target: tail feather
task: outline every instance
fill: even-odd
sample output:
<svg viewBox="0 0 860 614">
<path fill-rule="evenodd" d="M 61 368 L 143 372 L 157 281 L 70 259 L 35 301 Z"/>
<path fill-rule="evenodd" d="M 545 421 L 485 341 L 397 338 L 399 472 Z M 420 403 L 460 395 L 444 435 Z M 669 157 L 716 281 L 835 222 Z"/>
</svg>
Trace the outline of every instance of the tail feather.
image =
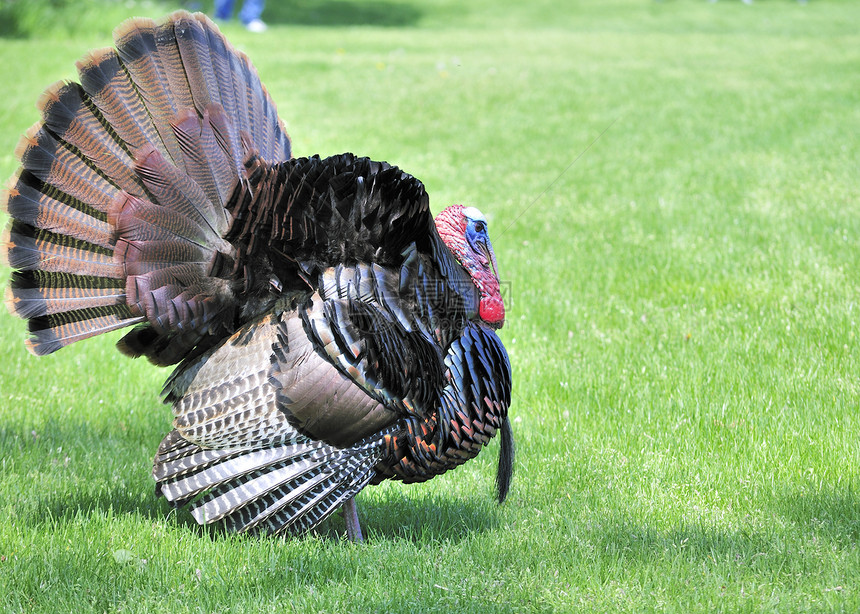
<svg viewBox="0 0 860 614">
<path fill-rule="evenodd" d="M 109 219 L 119 236 L 115 249 L 122 254 L 122 260 L 126 265 L 128 275 L 137 275 L 142 273 L 134 264 L 139 262 L 162 263 L 161 267 L 183 263 L 208 263 L 222 241 L 209 229 L 201 226 L 191 217 L 187 216 L 180 210 L 167 208 L 127 195 L 121 202 L 117 202 L 117 211 L 112 213 Z"/>
<path fill-rule="evenodd" d="M 234 71 L 234 60 L 241 63 L 241 56 L 230 52 L 223 37 L 219 36 L 214 28 L 207 30 L 210 57 L 215 77 L 218 83 L 217 89 L 220 95 L 220 105 L 223 110 L 223 116 L 215 127 L 216 135 L 220 134 L 221 140 L 231 143 L 230 147 L 223 146 L 224 150 L 232 153 L 233 157 L 231 166 L 235 168 L 241 168 L 243 156 L 237 127 L 248 125 L 247 113 L 242 114 L 245 104 L 244 95 L 240 100 L 239 95 L 241 85 L 238 81 L 238 76 L 243 73 Z"/>
<path fill-rule="evenodd" d="M 275 132 L 285 134 L 281 123 L 264 87 L 260 81 L 252 78 L 253 70 L 247 61 L 241 68 L 245 76 L 245 104 L 247 105 L 250 128 L 249 132 L 255 145 L 259 148 L 258 152 L 263 159 L 268 159 L 279 152 L 279 140 Z"/>
<path fill-rule="evenodd" d="M 8 192 L 7 211 L 12 217 L 27 225 L 61 235 L 66 235 L 108 250 L 112 249 L 114 228 L 100 215 L 95 215 L 93 209 L 76 202 L 75 206 L 69 205 L 43 192 L 21 180 Z"/>
<path fill-rule="evenodd" d="M 116 48 L 91 52 L 77 63 L 80 83 L 62 82 L 49 87 L 37 102 L 42 119 L 25 134 L 15 152 L 22 164 L 3 200 L 13 221 L 6 233 L 5 259 L 22 273 L 14 277 L 6 300 L 13 312 L 31 320 L 31 350 L 42 355 L 77 340 L 133 324 L 141 324 L 121 344 L 121 349 L 135 355 L 145 354 L 158 364 L 175 364 L 209 333 L 234 326 L 237 301 L 233 291 L 234 247 L 223 239 L 233 219 L 224 206 L 245 172 L 242 163 L 249 150 L 274 163 L 290 157 L 289 142 L 272 103 L 247 57 L 233 49 L 207 17 L 178 11 L 159 24 L 147 19 L 132 19 L 115 30 Z"/>
<path fill-rule="evenodd" d="M 201 186 L 188 175 L 180 171 L 166 160 L 155 150 L 143 150 L 138 154 L 137 171 L 159 206 L 156 211 L 162 212 L 168 210 L 189 218 L 193 223 L 202 228 L 209 229 L 205 238 L 213 243 L 227 245 L 221 239 L 221 235 L 227 228 L 226 212 L 215 208 L 214 204 L 210 201 Z M 118 206 L 116 212 L 122 209 Z M 143 202 L 139 200 L 133 202 Z"/>
<path fill-rule="evenodd" d="M 265 132 L 264 125 L 261 119 L 265 116 L 263 102 L 257 97 L 262 90 L 262 85 L 258 83 L 254 83 L 247 78 L 251 75 L 248 65 L 242 65 L 241 69 L 245 78 L 245 98 L 248 112 L 249 128 L 247 131 L 251 136 L 252 140 L 255 144 L 266 144 L 264 136 Z"/>
<path fill-rule="evenodd" d="M 92 165 L 96 168 L 120 189 L 132 194 L 143 195 L 143 187 L 133 168 L 133 161 L 128 146 L 114 137 L 115 132 L 106 129 L 105 119 L 94 105 L 89 104 L 89 97 L 78 83 L 58 83 L 47 90 L 36 104 L 41 111 L 44 126 L 54 137 L 74 147 L 81 154 L 81 163 Z"/>
<path fill-rule="evenodd" d="M 34 178 L 44 184 L 36 189 L 45 190 L 49 188 L 57 194 L 62 194 L 66 202 L 73 200 L 76 206 L 96 217 L 107 212 L 116 192 L 116 187 L 100 173 L 96 166 L 81 157 L 79 152 L 74 151 L 66 144 L 62 144 L 44 129 L 41 124 L 35 124 L 21 139 L 15 153 L 21 162 L 23 170 L 12 183 L 23 184 L 32 184 Z"/>
<path fill-rule="evenodd" d="M 21 270 L 40 270 L 52 272 L 72 272 L 79 275 L 119 278 L 122 274 L 121 266 L 115 262 L 111 251 L 73 237 L 30 226 L 14 220 L 8 229 L 7 246 L 7 257 L 10 267 Z"/>
<path fill-rule="evenodd" d="M 51 273 L 43 271 L 20 271 L 13 273 L 7 293 L 7 303 L 11 311 L 23 318 L 31 318 L 69 311 L 76 311 L 92 307 L 103 307 L 125 305 L 125 291 L 118 280 L 92 276 L 82 276 L 66 273 Z"/>
<path fill-rule="evenodd" d="M 123 68 L 115 49 L 107 48 L 92 52 L 76 64 L 83 89 L 99 110 L 104 120 L 115 134 L 117 139 L 125 143 L 128 150 L 133 151 L 147 146 L 160 148 L 164 155 L 168 155 L 144 102 L 138 93 L 129 75 Z"/>
<path fill-rule="evenodd" d="M 218 89 L 218 83 L 209 56 L 208 37 L 204 30 L 202 23 L 187 13 L 174 21 L 175 37 L 194 105 L 201 116 L 207 107 L 213 104 L 220 104 L 220 95 Z"/>
<path fill-rule="evenodd" d="M 183 108 L 194 107 L 194 102 L 190 85 L 185 73 L 185 69 L 176 36 L 174 20 L 172 15 L 168 20 L 156 26 L 156 41 L 157 55 L 164 70 L 162 77 L 166 78 L 167 88 L 174 98 L 175 112 Z"/>
<path fill-rule="evenodd" d="M 225 110 L 217 105 L 208 109 L 208 121 L 218 145 L 225 155 L 232 156 L 231 162 L 225 164 L 223 169 L 215 169 L 216 172 L 229 173 L 232 177 L 236 169 L 242 169 L 245 152 L 241 135 L 236 134 L 235 126 Z M 226 200 L 223 205 L 227 206 Z"/>
<path fill-rule="evenodd" d="M 28 322 L 32 337 L 27 340 L 27 346 L 33 354 L 42 355 L 51 353 L 74 342 L 123 328 L 141 322 L 144 318 L 130 314 L 123 318 L 121 309 L 99 308 L 89 308 L 81 310 L 57 313 L 49 316 L 33 318 Z"/>
<path fill-rule="evenodd" d="M 249 98 L 254 99 L 249 93 L 251 89 L 248 85 L 248 79 L 252 72 L 250 62 L 243 54 L 232 54 L 229 58 L 233 83 L 233 97 L 236 102 L 235 107 L 231 109 L 227 106 L 221 105 L 231 119 L 239 134 L 240 141 L 244 138 L 245 143 L 250 142 L 252 130 L 248 128 L 252 123 L 251 109 L 253 102 L 249 103 Z M 277 156 L 277 152 L 265 152 L 272 157 L 279 157 L 285 160 L 290 158 L 288 144 L 284 154 Z M 241 165 L 244 160 L 244 148 L 240 146 L 237 153 L 239 157 L 237 161 Z M 282 134 L 286 134 L 282 126 Z M 260 143 L 258 140 L 253 143 Z"/>
<path fill-rule="evenodd" d="M 192 106 L 190 95 L 183 101 L 181 94 L 171 89 L 166 67 L 163 61 L 163 49 L 159 46 L 158 27 L 153 20 L 138 18 L 127 21 L 117 29 L 114 35 L 117 46 L 117 52 L 137 91 L 145 102 L 152 121 L 173 164 L 182 171 L 185 167 L 182 154 L 170 123 L 181 108 Z M 167 44 L 162 36 L 161 47 Z"/>
<path fill-rule="evenodd" d="M 106 230 L 98 218 L 86 216 L 86 222 L 73 224 L 75 216 L 86 214 L 72 208 L 64 206 L 51 207 L 49 197 L 33 206 L 32 192 L 13 190 L 8 195 L 10 210 L 21 214 L 22 219 L 13 219 L 5 236 L 6 260 L 15 269 L 6 296 L 6 303 L 11 312 L 28 319 L 31 336 L 27 343 L 28 348 L 37 355 L 48 354 L 73 342 L 142 322 L 143 318 L 133 313 L 127 305 L 121 266 L 115 261 L 111 249 L 103 247 Z M 38 226 L 47 226 L 59 232 L 47 230 Z M 47 203 L 47 208 L 39 207 Z"/>
<path fill-rule="evenodd" d="M 230 160 L 236 157 L 222 147 L 232 147 L 233 144 L 220 141 L 217 137 L 210 117 L 224 114 L 222 108 L 217 105 L 210 105 L 203 113 L 202 121 L 190 109 L 186 109 L 177 119 L 173 127 L 181 147 L 185 155 L 188 172 L 202 188 L 211 203 L 223 211 L 232 190 L 239 178 L 239 167 L 231 166 Z"/>
</svg>

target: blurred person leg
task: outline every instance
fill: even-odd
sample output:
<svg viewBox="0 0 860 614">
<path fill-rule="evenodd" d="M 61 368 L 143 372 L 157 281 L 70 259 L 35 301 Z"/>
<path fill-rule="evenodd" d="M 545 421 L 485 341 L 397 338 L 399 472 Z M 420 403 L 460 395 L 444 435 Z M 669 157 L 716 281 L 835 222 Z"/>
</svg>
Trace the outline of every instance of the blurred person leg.
<svg viewBox="0 0 860 614">
<path fill-rule="evenodd" d="M 266 30 L 267 26 L 261 19 L 261 15 L 264 9 L 265 4 L 265 0 L 245 0 L 242 5 L 239 15 L 239 19 L 245 26 L 249 30 L 253 32 L 262 32 Z"/>
<path fill-rule="evenodd" d="M 232 16 L 234 0 L 215 0 L 214 7 L 214 15 L 216 19 L 223 20 L 230 20 Z"/>
</svg>

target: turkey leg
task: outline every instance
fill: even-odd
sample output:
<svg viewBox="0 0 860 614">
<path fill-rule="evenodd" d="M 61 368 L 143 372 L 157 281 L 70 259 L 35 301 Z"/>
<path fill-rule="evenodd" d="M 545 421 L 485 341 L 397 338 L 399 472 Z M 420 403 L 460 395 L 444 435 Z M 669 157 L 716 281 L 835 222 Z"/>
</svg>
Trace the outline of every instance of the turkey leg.
<svg viewBox="0 0 860 614">
<path fill-rule="evenodd" d="M 354 497 L 347 500 L 343 505 L 343 513 L 345 521 L 347 533 L 347 537 L 350 541 L 357 542 L 363 542 L 363 537 L 358 516 L 357 508 Z"/>
</svg>

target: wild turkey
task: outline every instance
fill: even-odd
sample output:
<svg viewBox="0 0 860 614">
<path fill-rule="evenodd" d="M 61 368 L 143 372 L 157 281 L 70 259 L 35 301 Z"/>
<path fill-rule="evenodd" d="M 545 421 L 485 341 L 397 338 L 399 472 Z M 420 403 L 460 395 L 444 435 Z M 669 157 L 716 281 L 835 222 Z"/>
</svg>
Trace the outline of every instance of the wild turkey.
<svg viewBox="0 0 860 614">
<path fill-rule="evenodd" d="M 178 12 L 161 22 L 130 20 L 115 31 L 116 48 L 93 51 L 78 63 L 80 83 L 58 83 L 38 100 L 43 119 L 25 134 L 16 152 L 22 162 L 4 200 L 11 219 L 5 253 L 13 270 L 7 301 L 10 311 L 29 321 L 29 348 L 38 356 L 107 331 L 134 326 L 119 342 L 121 352 L 165 366 L 179 363 L 163 390 L 174 411 L 174 429 L 162 440 L 154 460 L 155 490 L 176 505 L 189 504 L 198 523 L 221 521 L 236 531 L 305 532 L 344 505 L 349 537 L 362 539 L 352 498 L 364 487 L 388 479 L 419 483 L 472 459 L 499 429 L 503 435 L 497 482 L 499 500 L 504 501 L 511 478 L 513 445 L 507 413 L 512 379 L 507 355 L 494 330 L 502 326 L 505 313 L 486 221 L 477 208 L 454 205 L 432 218 L 422 182 L 393 166 L 348 154 L 291 159 L 290 143 L 273 103 L 246 56 L 233 48 L 205 15 Z"/>
</svg>

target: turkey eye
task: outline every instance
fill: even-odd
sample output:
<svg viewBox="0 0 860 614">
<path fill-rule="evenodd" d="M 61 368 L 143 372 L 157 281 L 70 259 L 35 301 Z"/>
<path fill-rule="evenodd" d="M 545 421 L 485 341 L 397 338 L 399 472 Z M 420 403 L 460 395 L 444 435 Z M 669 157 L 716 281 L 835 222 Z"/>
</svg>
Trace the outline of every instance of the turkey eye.
<svg viewBox="0 0 860 614">
<path fill-rule="evenodd" d="M 483 233 L 486 229 L 485 224 L 482 222 L 477 222 L 475 225 L 475 231 L 479 233 Z"/>
</svg>

